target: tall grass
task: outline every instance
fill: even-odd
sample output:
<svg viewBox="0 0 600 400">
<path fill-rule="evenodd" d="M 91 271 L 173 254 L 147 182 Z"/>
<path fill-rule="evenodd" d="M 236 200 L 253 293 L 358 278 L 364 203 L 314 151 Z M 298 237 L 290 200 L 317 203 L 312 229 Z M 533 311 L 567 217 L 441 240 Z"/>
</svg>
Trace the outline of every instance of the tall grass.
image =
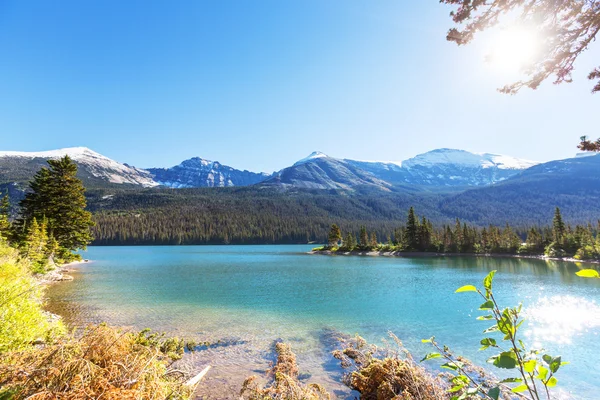
<svg viewBox="0 0 600 400">
<path fill-rule="evenodd" d="M 52 323 L 42 309 L 42 289 L 31 275 L 29 261 L 19 257 L 18 251 L 10 247 L 0 239 L 0 353 L 15 350 L 21 350 L 38 340 L 47 341 L 51 340 L 61 332 L 62 328 L 59 322 Z"/>
</svg>

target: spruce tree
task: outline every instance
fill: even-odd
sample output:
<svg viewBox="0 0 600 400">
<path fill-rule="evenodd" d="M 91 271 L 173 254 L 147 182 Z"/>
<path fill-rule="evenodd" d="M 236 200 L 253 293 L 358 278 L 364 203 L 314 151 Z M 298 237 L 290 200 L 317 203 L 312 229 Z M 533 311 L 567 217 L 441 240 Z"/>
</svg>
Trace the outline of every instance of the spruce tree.
<svg viewBox="0 0 600 400">
<path fill-rule="evenodd" d="M 370 236 L 370 244 L 369 244 L 371 248 L 375 248 L 378 246 L 378 242 L 377 238 L 376 233 L 377 232 L 373 231 Z"/>
<path fill-rule="evenodd" d="M 419 244 L 419 236 L 418 238 L 419 230 L 419 224 L 416 216 L 413 207 L 411 207 L 408 212 L 407 223 L 404 236 L 407 248 L 407 249 L 412 250 L 418 250 Z"/>
<path fill-rule="evenodd" d="M 565 223 L 564 225 L 559 207 L 556 207 L 554 216 L 553 221 L 553 239 L 555 243 L 559 246 L 563 244 L 566 230 Z"/>
<path fill-rule="evenodd" d="M 46 218 L 48 232 L 58 244 L 58 255 L 63 261 L 73 258 L 72 252 L 81 249 L 85 249 L 92 239 L 90 229 L 93 225 L 91 213 L 85 210 L 86 206 L 85 189 L 80 179 L 76 178 L 77 166 L 70 157 L 66 156 L 60 159 L 48 161 L 49 168 L 41 168 L 30 183 L 30 190 L 20 204 L 21 208 L 20 217 L 17 222 L 22 235 L 28 235 L 28 227 L 34 219 L 41 220 Z"/>
<path fill-rule="evenodd" d="M 332 224 L 328 237 L 328 245 L 331 247 L 337 247 L 339 243 L 342 238 L 342 234 L 340 229 L 336 224 Z"/>
<path fill-rule="evenodd" d="M 359 241 L 359 245 L 362 249 L 366 249 L 368 247 L 369 243 L 369 237 L 365 226 L 361 226 L 360 229 Z"/>
<path fill-rule="evenodd" d="M 27 258 L 31 263 L 34 272 L 38 273 L 42 273 L 46 271 L 47 259 L 47 246 L 48 240 L 47 227 L 45 223 L 39 224 L 35 216 L 27 230 L 27 234 L 25 239 L 21 245 L 21 252 L 25 258 Z"/>
<path fill-rule="evenodd" d="M 355 249 L 356 245 L 356 239 L 353 233 L 348 233 L 345 238 L 343 244 L 343 248 L 348 251 L 352 251 Z"/>
</svg>

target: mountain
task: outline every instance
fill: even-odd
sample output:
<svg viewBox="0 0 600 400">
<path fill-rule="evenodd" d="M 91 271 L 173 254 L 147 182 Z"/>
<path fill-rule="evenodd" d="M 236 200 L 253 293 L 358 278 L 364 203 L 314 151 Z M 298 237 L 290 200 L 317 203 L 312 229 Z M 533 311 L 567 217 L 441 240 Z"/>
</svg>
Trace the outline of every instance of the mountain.
<svg viewBox="0 0 600 400">
<path fill-rule="evenodd" d="M 198 157 L 195 157 L 184 161 L 179 165 L 169 168 L 148 168 L 147 170 L 158 184 L 173 188 L 215 187 L 247 186 L 255 184 L 263 181 L 270 176 L 265 173 L 256 173 L 245 170 L 243 171 L 215 162 L 203 159 Z"/>
<path fill-rule="evenodd" d="M 590 222 L 594 224 L 600 217 L 600 155 L 593 155 L 549 162 L 537 165 L 520 172 L 504 181 L 492 186 L 464 191 L 446 198 L 440 205 L 440 210 L 446 214 L 453 215 L 481 224 L 515 222 L 515 221 L 544 224 L 548 224 L 548 217 L 558 205 L 561 209 L 564 217 L 569 221 L 584 223 Z"/>
<path fill-rule="evenodd" d="M 309 189 L 351 189 L 362 186 L 380 189 L 387 190 L 392 186 L 389 183 L 376 177 L 371 173 L 349 163 L 344 160 L 335 159 L 320 152 L 313 152 L 311 155 L 297 162 L 293 165 L 278 172 L 260 184 L 264 186 L 276 186 L 286 188 L 291 187 Z"/>
<path fill-rule="evenodd" d="M 113 184 L 122 185 L 132 185 L 144 187 L 151 187 L 159 185 L 152 178 L 149 172 L 113 160 L 84 147 L 73 147 L 50 151 L 32 152 L 0 151 L 0 184 L 15 183 L 22 184 L 29 181 L 40 168 L 47 166 L 47 160 L 60 158 L 67 155 L 73 159 L 79 167 L 78 175 L 87 186 L 94 187 Z"/>
<path fill-rule="evenodd" d="M 413 190 L 417 188 L 432 190 L 461 190 L 469 187 L 486 186 L 505 180 L 538 163 L 532 161 L 519 159 L 512 157 L 486 153 L 480 154 L 454 149 L 437 149 L 404 161 L 394 162 L 363 161 L 332 158 L 321 152 L 315 152 L 279 172 L 273 177 L 267 180 L 262 184 L 272 186 L 327 189 L 348 189 L 365 185 L 387 190 L 393 187 L 409 188 Z"/>
<path fill-rule="evenodd" d="M 461 150 L 443 148 L 431 151 L 400 162 L 376 162 L 368 161 L 344 160 L 345 162 L 369 172 L 378 178 L 395 185 L 402 184 L 441 188 L 485 186 L 501 182 L 538 163 L 533 161 L 518 159 L 513 157 L 486 153 L 473 153 Z"/>
</svg>

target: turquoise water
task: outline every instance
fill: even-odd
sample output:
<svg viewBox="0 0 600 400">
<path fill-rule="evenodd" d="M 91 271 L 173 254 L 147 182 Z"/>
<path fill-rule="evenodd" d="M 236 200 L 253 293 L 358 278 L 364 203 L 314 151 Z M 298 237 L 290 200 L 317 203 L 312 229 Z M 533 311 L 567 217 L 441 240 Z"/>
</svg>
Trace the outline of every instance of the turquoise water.
<svg viewBox="0 0 600 400">
<path fill-rule="evenodd" d="M 482 331 L 489 323 L 475 320 L 480 299 L 474 294 L 454 294 L 455 289 L 466 284 L 478 284 L 491 269 L 498 269 L 495 286 L 497 300 L 503 305 L 515 305 L 522 300 L 529 319 L 525 330 L 526 342 L 542 346 L 572 363 L 559 372 L 559 385 L 569 391 L 573 398 L 596 399 L 600 386 L 600 280 L 587 280 L 575 276 L 577 264 L 518 259 L 464 258 L 405 258 L 308 255 L 309 246 L 190 246 L 186 247 L 92 247 L 83 255 L 93 261 L 77 268 L 74 281 L 53 285 L 49 292 L 51 310 L 64 314 L 68 321 L 79 323 L 103 320 L 113 324 L 142 328 L 147 327 L 201 340 L 224 340 L 228 345 L 208 349 L 187 357 L 186 364 L 191 370 L 207 364 L 214 366 L 199 391 L 212 398 L 233 398 L 245 376 L 263 374 L 272 358 L 271 345 L 277 339 L 290 342 L 297 353 L 301 371 L 313 381 L 325 384 L 342 399 L 349 394 L 339 383 L 339 371 L 330 355 L 334 343 L 329 339 L 339 332 L 360 335 L 378 344 L 392 330 L 418 358 L 431 350 L 419 340 L 434 335 L 440 342 L 481 364 L 493 353 L 477 351 Z"/>
</svg>

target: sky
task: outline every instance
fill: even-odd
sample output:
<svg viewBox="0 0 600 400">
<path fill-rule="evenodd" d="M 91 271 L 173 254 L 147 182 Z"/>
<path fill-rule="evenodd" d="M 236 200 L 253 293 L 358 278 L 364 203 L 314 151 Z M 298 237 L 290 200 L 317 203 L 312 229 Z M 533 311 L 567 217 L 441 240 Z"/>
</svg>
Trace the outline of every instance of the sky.
<svg viewBox="0 0 600 400">
<path fill-rule="evenodd" d="M 591 95 L 592 83 L 585 78 L 599 58 L 600 45 L 596 44 L 577 62 L 573 84 L 554 85 L 548 81 L 535 91 L 527 89 L 512 97 L 495 91 L 514 76 L 485 62 L 491 38 L 483 36 L 470 45 L 458 47 L 444 38 L 452 24 L 448 14 L 452 9 L 435 1 L 294 0 L 118 1 L 114 0 L 60 1 L 0 0 L 0 150 L 37 151 L 84 145 L 113 159 L 140 167 L 169 167 L 195 155 L 241 169 L 271 172 L 285 167 L 317 150 L 334 157 L 367 160 L 398 161 L 441 147 L 502 154 L 539 161 L 573 157 L 580 135 L 599 136 L 600 94 Z"/>
</svg>

